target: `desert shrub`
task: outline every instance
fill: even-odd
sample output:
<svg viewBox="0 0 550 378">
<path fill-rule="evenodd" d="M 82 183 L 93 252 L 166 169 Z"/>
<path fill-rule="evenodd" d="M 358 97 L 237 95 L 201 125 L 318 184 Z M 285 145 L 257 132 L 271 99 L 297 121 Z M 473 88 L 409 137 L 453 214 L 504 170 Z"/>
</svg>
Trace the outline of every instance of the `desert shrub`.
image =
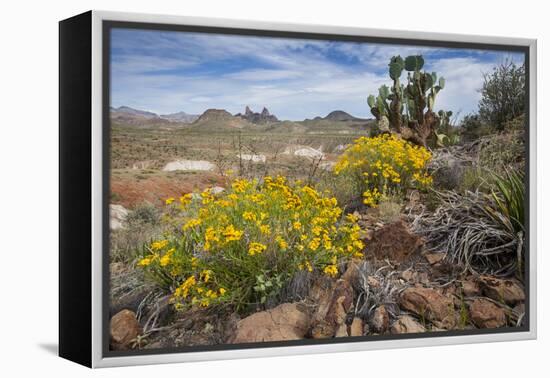
<svg viewBox="0 0 550 378">
<path fill-rule="evenodd" d="M 525 84 L 526 78 L 524 65 L 518 66 L 512 60 L 507 60 L 494 68 L 492 72 L 484 74 L 484 82 L 481 91 L 481 99 L 479 103 L 479 113 L 481 118 L 487 123 L 493 125 L 499 130 L 504 130 L 506 122 L 512 120 L 525 112 L 526 98 Z"/>
<path fill-rule="evenodd" d="M 172 292 L 172 299 L 177 309 L 191 306 L 234 305 L 238 312 L 277 296 L 298 271 L 317 272 L 332 276 L 339 275 L 339 264 L 353 257 L 362 257 L 363 243 L 359 238 L 360 230 L 354 215 L 343 216 L 335 198 L 327 196 L 309 186 L 298 183 L 289 185 L 284 177 L 275 178 L 265 177 L 263 181 L 239 179 L 233 181 L 230 190 L 214 195 L 207 189 L 195 200 L 191 194 L 183 195 L 179 200 L 168 199 L 168 216 L 173 224 L 181 225 L 180 231 L 173 232 L 145 247 L 143 257 L 138 264 L 156 281 Z"/>
<path fill-rule="evenodd" d="M 463 193 L 469 191 L 482 191 L 486 192 L 490 191 L 491 174 L 488 170 L 476 165 L 474 166 L 469 166 L 464 168 L 461 178 L 460 182 L 454 187 L 444 188 L 447 189 L 458 189 L 458 192 Z"/>
<path fill-rule="evenodd" d="M 525 161 L 525 147 L 522 132 L 512 132 L 497 134 L 487 139 L 487 143 L 480 149 L 479 158 L 479 165 L 483 168 L 499 174 L 504 174 L 509 168 L 519 169 L 523 168 Z"/>
<path fill-rule="evenodd" d="M 152 204 L 148 202 L 144 202 L 133 209 L 128 215 L 126 219 L 127 223 L 131 225 L 142 224 L 146 224 L 155 225 L 159 224 L 161 218 L 160 210 Z"/>
<path fill-rule="evenodd" d="M 451 159 L 447 159 L 436 168 L 432 172 L 433 181 L 434 187 L 440 188 L 448 190 L 455 189 L 461 186 L 463 182 L 465 173 L 470 167 L 463 164 L 459 161 Z"/>
<path fill-rule="evenodd" d="M 403 206 L 401 199 L 397 197 L 389 196 L 381 200 L 381 201 L 378 205 L 378 218 L 385 223 L 392 223 L 396 221 L 400 218 L 401 214 L 401 210 Z"/>
<path fill-rule="evenodd" d="M 113 230 L 110 235 L 110 262 L 119 262 L 130 263 L 135 260 L 138 254 L 136 251 L 145 243 L 162 234 L 164 226 L 161 222 L 160 211 L 151 204 L 147 202 L 136 206 L 133 210 L 129 212 L 125 220 L 125 224 L 123 228 L 117 230 Z"/>
<path fill-rule="evenodd" d="M 483 121 L 479 114 L 467 114 L 462 120 L 460 125 L 461 129 L 462 139 L 467 142 L 469 141 L 473 141 L 485 136 L 490 135 L 496 132 L 496 128 L 492 127 Z"/>
<path fill-rule="evenodd" d="M 360 137 L 349 147 L 344 152 L 334 167 L 334 172 L 338 175 L 342 174 L 350 176 L 356 183 L 363 195 L 364 205 L 375 206 L 383 196 L 403 194 L 409 188 L 423 188 L 432 184 L 432 178 L 427 171 L 427 165 L 432 155 L 426 148 L 414 145 L 394 135 L 384 134 L 373 138 Z"/>
</svg>

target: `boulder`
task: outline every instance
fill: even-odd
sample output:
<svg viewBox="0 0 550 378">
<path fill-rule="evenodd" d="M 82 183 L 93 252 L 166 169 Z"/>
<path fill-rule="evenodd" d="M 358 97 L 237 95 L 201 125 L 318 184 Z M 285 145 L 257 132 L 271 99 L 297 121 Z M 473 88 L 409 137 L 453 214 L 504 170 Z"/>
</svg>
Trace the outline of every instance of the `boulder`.
<svg viewBox="0 0 550 378">
<path fill-rule="evenodd" d="M 401 294 L 399 301 L 401 308 L 411 312 L 427 320 L 435 323 L 439 327 L 447 329 L 452 329 L 456 324 L 456 320 L 454 314 L 454 304 L 452 299 L 431 288 L 416 287 L 412 287 L 404 290 Z"/>
<path fill-rule="evenodd" d="M 357 286 L 355 285 L 359 284 L 360 274 L 359 268 L 361 265 L 363 261 L 360 259 L 352 259 L 348 264 L 347 268 L 343 275 L 340 277 L 341 279 L 349 282 L 352 286 Z"/>
<path fill-rule="evenodd" d="M 312 328 L 312 338 L 326 338 L 334 336 L 340 325 L 344 324 L 348 313 L 353 305 L 353 289 L 350 283 L 346 280 L 340 279 L 336 283 L 331 289 L 329 296 L 325 296 L 323 300 L 319 304 L 316 312 L 313 317 Z"/>
<path fill-rule="evenodd" d="M 385 306 L 381 305 L 375 309 L 371 318 L 371 325 L 374 332 L 379 333 L 383 333 L 388 329 L 389 323 L 389 315 L 387 310 Z"/>
<path fill-rule="evenodd" d="M 388 259 L 396 263 L 401 263 L 419 251 L 420 248 L 424 243 L 423 239 L 410 231 L 409 227 L 401 220 L 389 224 L 374 232 L 367 249 L 367 258 L 373 257 L 379 260 L 383 260 Z"/>
<path fill-rule="evenodd" d="M 525 301 L 525 293 L 522 285 L 514 279 L 501 279 L 491 276 L 481 276 L 479 279 L 480 286 L 484 295 L 499 302 L 503 302 L 511 306 L 513 306 L 521 302 Z"/>
<path fill-rule="evenodd" d="M 234 336 L 229 341 L 235 343 L 263 342 L 270 341 L 277 341 L 296 340 L 304 338 L 309 328 L 310 319 L 305 309 L 298 303 L 285 303 L 269 310 L 255 313 L 243 319 L 238 322 Z"/>
<path fill-rule="evenodd" d="M 408 315 L 401 315 L 398 319 L 393 322 L 390 329 L 390 333 L 394 334 L 417 333 L 421 333 L 426 332 L 425 327 L 418 322 L 412 317 Z"/>
<path fill-rule="evenodd" d="M 139 334 L 141 334 L 142 330 L 140 325 L 136 318 L 136 314 L 128 309 L 124 309 L 113 316 L 110 322 L 110 334 L 112 347 L 116 350 L 127 349 L 132 341 L 136 339 Z"/>
<path fill-rule="evenodd" d="M 481 289 L 479 283 L 472 279 L 470 280 L 466 280 L 462 281 L 462 292 L 465 297 L 471 297 L 480 296 L 481 294 Z"/>
<path fill-rule="evenodd" d="M 110 230 L 116 230 L 120 229 L 124 227 L 124 223 L 128 215 L 128 210 L 124 206 L 116 204 L 110 204 L 109 208 L 110 212 Z"/>
<path fill-rule="evenodd" d="M 506 315 L 503 309 L 486 299 L 480 298 L 474 300 L 469 309 L 470 320 L 479 328 L 496 328 L 506 326 Z"/>
</svg>

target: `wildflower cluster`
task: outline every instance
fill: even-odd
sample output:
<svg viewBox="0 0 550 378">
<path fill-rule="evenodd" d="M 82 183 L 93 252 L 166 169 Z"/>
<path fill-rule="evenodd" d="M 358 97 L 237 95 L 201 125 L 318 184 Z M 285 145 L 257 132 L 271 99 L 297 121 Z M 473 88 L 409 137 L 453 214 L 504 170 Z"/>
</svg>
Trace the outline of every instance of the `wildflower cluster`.
<svg viewBox="0 0 550 378">
<path fill-rule="evenodd" d="M 348 174 L 355 177 L 363 194 L 363 202 L 369 206 L 375 206 L 383 196 L 391 194 L 401 194 L 408 188 L 423 188 L 432 184 L 432 178 L 427 171 L 427 165 L 431 158 L 431 154 L 426 148 L 413 145 L 394 135 L 384 134 L 373 138 L 359 137 L 342 155 L 333 170 L 337 174 Z"/>
<path fill-rule="evenodd" d="M 258 302 L 257 293 L 251 289 L 257 282 L 257 278 L 260 274 L 268 280 L 276 276 L 288 281 L 298 270 L 315 271 L 334 277 L 338 275 L 341 263 L 352 257 L 362 257 L 364 245 L 360 238 L 360 228 L 354 215 L 344 216 L 335 198 L 330 197 L 309 186 L 298 183 L 290 184 L 282 177 L 265 177 L 263 181 L 239 179 L 233 181 L 231 188 L 223 193 L 213 194 L 208 189 L 192 200 L 169 201 L 169 214 L 181 224 L 179 231 L 149 245 L 138 264 L 164 282 L 171 289 L 176 307 L 191 305 L 207 306 L 217 303 L 233 304 L 240 306 Z"/>
</svg>

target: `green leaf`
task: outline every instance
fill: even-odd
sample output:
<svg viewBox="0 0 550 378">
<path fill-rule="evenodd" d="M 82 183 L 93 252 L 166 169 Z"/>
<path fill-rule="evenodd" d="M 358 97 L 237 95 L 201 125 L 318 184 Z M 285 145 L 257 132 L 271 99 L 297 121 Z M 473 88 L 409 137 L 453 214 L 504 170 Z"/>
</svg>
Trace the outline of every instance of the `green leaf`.
<svg viewBox="0 0 550 378">
<path fill-rule="evenodd" d="M 445 81 L 444 77 L 440 77 L 439 80 L 439 85 L 440 89 L 443 89 L 445 86 Z"/>
</svg>

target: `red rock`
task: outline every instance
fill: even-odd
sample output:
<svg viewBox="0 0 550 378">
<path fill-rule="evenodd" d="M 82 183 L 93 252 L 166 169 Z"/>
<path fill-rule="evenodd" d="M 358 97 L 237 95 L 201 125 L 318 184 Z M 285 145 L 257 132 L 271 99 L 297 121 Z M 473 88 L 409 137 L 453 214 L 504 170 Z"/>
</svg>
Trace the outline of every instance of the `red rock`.
<svg viewBox="0 0 550 378">
<path fill-rule="evenodd" d="M 305 310 L 300 307 L 298 303 L 284 303 L 272 309 L 255 313 L 239 321 L 234 335 L 230 341 L 236 343 L 275 341 L 296 340 L 304 338 L 308 330 L 310 321 L 309 317 Z"/>
<path fill-rule="evenodd" d="M 387 310 L 385 306 L 381 305 L 381 306 L 377 307 L 374 312 L 371 319 L 371 324 L 374 332 L 379 333 L 384 333 L 388 329 L 389 323 L 389 315 Z"/>
<path fill-rule="evenodd" d="M 110 329 L 111 343 L 114 349 L 127 349 L 132 341 L 136 339 L 138 335 L 142 332 L 141 328 L 134 312 L 126 309 L 125 309 L 112 316 L 110 323 Z"/>
<path fill-rule="evenodd" d="M 453 328 L 456 324 L 456 320 L 454 314 L 454 305 L 452 299 L 431 288 L 415 287 L 404 289 L 400 297 L 399 303 L 402 308 L 415 314 L 429 321 L 437 322 L 437 325 L 447 329 Z"/>
<path fill-rule="evenodd" d="M 501 279 L 490 276 L 481 276 L 479 280 L 482 291 L 484 295 L 496 301 L 505 303 L 512 306 L 520 302 L 525 301 L 525 293 L 522 285 L 515 280 L 509 279 Z"/>
<path fill-rule="evenodd" d="M 476 281 L 472 280 L 464 280 L 466 281 L 462 281 L 462 292 L 465 297 L 469 297 L 480 296 L 481 294 L 481 289 L 479 285 Z"/>
<path fill-rule="evenodd" d="M 339 279 L 329 293 L 325 295 L 322 303 L 320 303 L 317 312 L 313 315 L 312 330 L 312 338 L 325 338 L 334 336 L 340 325 L 344 324 L 346 319 L 347 314 L 350 310 L 353 304 L 353 288 L 347 280 Z"/>
<path fill-rule="evenodd" d="M 475 325 L 479 328 L 496 328 L 506 326 L 506 316 L 504 310 L 490 301 L 485 299 L 480 298 L 473 301 L 469 308 L 470 318 Z"/>
<path fill-rule="evenodd" d="M 418 323 L 415 319 L 408 315 L 401 315 L 392 325 L 390 329 L 390 333 L 394 334 L 417 333 L 421 333 L 426 332 L 425 327 Z"/>
</svg>

